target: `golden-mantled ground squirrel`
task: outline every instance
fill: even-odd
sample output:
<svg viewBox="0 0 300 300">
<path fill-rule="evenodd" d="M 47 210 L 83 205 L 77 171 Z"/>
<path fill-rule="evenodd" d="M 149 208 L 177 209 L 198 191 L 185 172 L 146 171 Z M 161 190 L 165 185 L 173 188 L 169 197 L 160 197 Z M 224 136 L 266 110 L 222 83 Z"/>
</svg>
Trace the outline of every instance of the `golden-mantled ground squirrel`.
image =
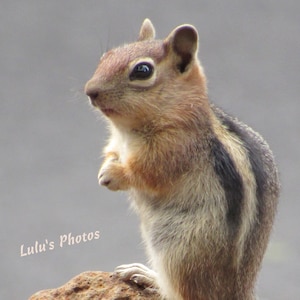
<svg viewBox="0 0 300 300">
<path fill-rule="evenodd" d="M 109 142 L 104 151 L 105 159 L 98 176 L 100 184 L 112 190 L 128 190 L 134 207 L 140 218 L 142 234 L 154 272 L 141 264 L 124 265 L 117 268 L 116 273 L 126 280 L 132 280 L 142 285 L 157 288 L 165 299 L 204 300 L 243 300 L 254 299 L 254 285 L 268 241 L 277 205 L 279 190 L 278 176 L 271 151 L 261 136 L 243 123 L 225 113 L 209 102 L 205 75 L 197 57 L 198 43 L 198 33 L 192 25 L 183 25 L 175 28 L 165 40 L 155 40 L 155 29 L 147 18 L 141 26 L 138 41 L 109 51 L 103 55 L 94 76 L 87 82 L 85 90 L 92 104 L 101 110 L 108 121 L 111 135 Z"/>
</svg>

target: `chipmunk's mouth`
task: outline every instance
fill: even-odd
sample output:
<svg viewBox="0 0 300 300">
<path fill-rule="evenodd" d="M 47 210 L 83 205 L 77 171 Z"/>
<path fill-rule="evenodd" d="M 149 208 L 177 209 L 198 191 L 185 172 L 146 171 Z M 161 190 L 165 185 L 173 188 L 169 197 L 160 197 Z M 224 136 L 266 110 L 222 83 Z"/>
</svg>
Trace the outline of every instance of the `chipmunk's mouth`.
<svg viewBox="0 0 300 300">
<path fill-rule="evenodd" d="M 108 108 L 100 107 L 100 109 L 102 112 L 104 114 L 108 117 L 115 115 L 119 114 L 116 112 L 117 111 L 111 108 Z"/>
<path fill-rule="evenodd" d="M 98 101 L 100 100 L 96 97 L 91 97 L 90 95 L 89 100 L 90 98 L 90 103 L 95 107 L 99 109 L 102 113 L 108 117 L 119 114 L 115 109 L 110 107 L 103 103 L 103 101 Z"/>
<path fill-rule="evenodd" d="M 90 98 L 90 101 L 92 105 L 100 110 L 101 110 L 102 113 L 109 117 L 110 116 L 116 114 L 116 110 L 112 108 L 104 106 L 104 105 L 99 104 L 99 102 L 97 100 L 93 99 Z"/>
</svg>

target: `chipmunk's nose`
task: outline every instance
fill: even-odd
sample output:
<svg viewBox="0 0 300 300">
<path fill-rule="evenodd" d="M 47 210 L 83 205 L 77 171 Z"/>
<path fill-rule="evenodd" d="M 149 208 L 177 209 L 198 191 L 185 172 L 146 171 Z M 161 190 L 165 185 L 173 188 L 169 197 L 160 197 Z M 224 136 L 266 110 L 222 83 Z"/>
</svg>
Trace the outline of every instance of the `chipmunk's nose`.
<svg viewBox="0 0 300 300">
<path fill-rule="evenodd" d="M 87 96 L 90 98 L 92 102 L 95 101 L 98 97 L 99 93 L 96 91 L 90 90 L 86 92 Z"/>
<path fill-rule="evenodd" d="M 93 105 L 94 103 L 97 99 L 99 95 L 99 88 L 92 82 L 88 82 L 85 87 L 85 92 L 86 94 L 90 99 L 92 103 Z"/>
</svg>

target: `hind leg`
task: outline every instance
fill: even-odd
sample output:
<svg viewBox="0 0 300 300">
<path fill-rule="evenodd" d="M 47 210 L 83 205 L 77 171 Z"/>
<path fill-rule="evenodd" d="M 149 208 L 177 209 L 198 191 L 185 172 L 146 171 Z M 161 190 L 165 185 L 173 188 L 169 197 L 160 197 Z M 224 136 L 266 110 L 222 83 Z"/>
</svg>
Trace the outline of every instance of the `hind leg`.
<svg viewBox="0 0 300 300">
<path fill-rule="evenodd" d="M 151 288 L 158 289 L 157 280 L 157 273 L 142 264 L 136 263 L 132 264 L 130 264 L 118 266 L 115 270 L 115 274 L 119 276 L 121 278 L 126 281 L 132 281 L 138 285 L 143 287 L 146 288 Z"/>
</svg>

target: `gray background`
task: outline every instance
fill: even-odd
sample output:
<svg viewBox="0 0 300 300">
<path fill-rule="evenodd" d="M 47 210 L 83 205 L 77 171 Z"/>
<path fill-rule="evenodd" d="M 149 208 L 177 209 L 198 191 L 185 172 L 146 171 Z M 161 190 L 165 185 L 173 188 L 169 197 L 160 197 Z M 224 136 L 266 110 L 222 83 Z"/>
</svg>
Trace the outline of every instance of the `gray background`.
<svg viewBox="0 0 300 300">
<path fill-rule="evenodd" d="M 160 38 L 164 38 L 174 27 L 183 23 L 193 23 L 198 29 L 200 37 L 200 57 L 209 79 L 210 98 L 216 103 L 258 130 L 268 141 L 276 156 L 282 178 L 282 195 L 274 231 L 258 282 L 258 294 L 264 299 L 299 299 L 300 295 L 299 184 L 299 128 L 300 61 L 299 56 L 300 2 L 296 0 L 202 1 L 56 1 L 2 1 L 0 5 L 0 193 L 1 200 L 0 222 L 0 248 L 1 262 L 0 299 L 25 299 L 38 290 L 60 286 L 75 275 L 88 270 L 112 271 L 119 263 L 146 262 L 139 234 L 137 217 L 129 210 L 126 194 L 110 192 L 97 186 L 97 174 L 100 163 L 100 153 L 106 138 L 106 125 L 90 106 L 83 92 L 84 85 L 94 72 L 101 53 L 114 46 L 135 40 L 144 17 L 151 17 Z M 74 235 L 92 232 L 100 231 L 101 239 L 62 248 L 58 246 L 59 235 L 70 233 Z M 20 257 L 20 247 L 34 245 L 35 241 L 42 243 L 46 240 L 55 242 L 55 250 L 24 257 Z"/>
</svg>

